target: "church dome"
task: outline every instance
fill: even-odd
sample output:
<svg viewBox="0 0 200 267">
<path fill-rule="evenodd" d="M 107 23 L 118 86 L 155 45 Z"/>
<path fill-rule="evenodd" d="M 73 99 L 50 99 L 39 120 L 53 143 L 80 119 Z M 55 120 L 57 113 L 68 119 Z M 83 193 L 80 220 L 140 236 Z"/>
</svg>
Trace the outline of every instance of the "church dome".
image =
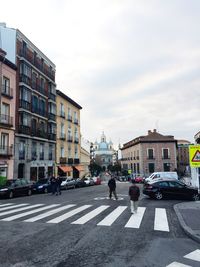
<svg viewBox="0 0 200 267">
<path fill-rule="evenodd" d="M 104 150 L 108 149 L 108 146 L 106 142 L 103 142 L 99 143 L 99 148 L 100 150 Z"/>
</svg>

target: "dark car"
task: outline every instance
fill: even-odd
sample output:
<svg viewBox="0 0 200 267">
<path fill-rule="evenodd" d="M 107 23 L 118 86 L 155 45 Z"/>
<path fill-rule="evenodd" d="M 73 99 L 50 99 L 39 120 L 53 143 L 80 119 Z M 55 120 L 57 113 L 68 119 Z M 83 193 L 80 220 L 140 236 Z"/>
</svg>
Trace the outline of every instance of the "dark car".
<svg viewBox="0 0 200 267">
<path fill-rule="evenodd" d="M 84 180 L 79 178 L 77 178 L 76 181 L 76 187 L 78 188 L 87 186 L 86 185 L 86 184 Z"/>
<path fill-rule="evenodd" d="M 32 193 L 32 187 L 33 185 L 31 183 L 24 179 L 14 179 L 10 180 L 7 180 L 4 185 L 1 185 L 0 188 L 0 197 L 5 197 L 12 198 L 16 196 L 28 195 L 29 197 Z"/>
<path fill-rule="evenodd" d="M 147 195 L 153 198 L 160 200 L 164 198 L 179 199 L 188 199 L 196 201 L 199 200 L 200 195 L 199 197 L 198 189 L 193 187 L 191 187 L 177 180 L 168 179 L 164 180 L 159 180 L 151 182 L 144 184 L 143 190 L 143 194 Z"/>
<path fill-rule="evenodd" d="M 50 180 L 47 178 L 43 179 L 39 179 L 33 186 L 33 192 L 36 193 L 47 193 L 51 192 L 51 187 Z"/>
</svg>

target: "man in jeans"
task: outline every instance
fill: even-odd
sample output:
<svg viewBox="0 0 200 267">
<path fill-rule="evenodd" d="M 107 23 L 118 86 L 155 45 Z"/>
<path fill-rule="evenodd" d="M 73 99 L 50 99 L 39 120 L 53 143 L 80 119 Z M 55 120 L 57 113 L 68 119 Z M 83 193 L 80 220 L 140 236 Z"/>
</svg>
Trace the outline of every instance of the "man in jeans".
<svg viewBox="0 0 200 267">
<path fill-rule="evenodd" d="M 112 196 L 112 192 L 114 194 L 116 201 L 118 198 L 116 192 L 116 182 L 114 177 L 110 177 L 112 178 L 108 181 L 109 193 L 109 197 L 111 200 Z"/>
<path fill-rule="evenodd" d="M 137 213 L 138 204 L 138 200 L 140 195 L 140 191 L 139 187 L 135 184 L 135 180 L 132 180 L 132 184 L 133 183 L 129 188 L 130 203 L 131 205 L 131 212 L 132 214 Z"/>
</svg>

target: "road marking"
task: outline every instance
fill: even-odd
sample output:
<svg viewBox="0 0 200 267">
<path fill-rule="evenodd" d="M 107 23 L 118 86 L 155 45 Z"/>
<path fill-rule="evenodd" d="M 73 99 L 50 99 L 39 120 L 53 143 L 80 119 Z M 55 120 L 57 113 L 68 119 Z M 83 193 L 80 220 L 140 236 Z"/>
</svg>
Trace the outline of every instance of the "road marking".
<svg viewBox="0 0 200 267">
<path fill-rule="evenodd" d="M 108 197 L 97 197 L 93 199 L 96 200 L 102 200 L 106 199 L 110 200 L 110 198 Z M 117 201 L 118 200 L 124 200 L 124 198 L 120 197 L 118 197 Z M 112 200 L 116 200 L 117 199 L 112 198 Z"/>
<path fill-rule="evenodd" d="M 19 204 L 6 207 L 0 208 L 0 212 L 5 210 L 12 209 L 19 207 L 25 206 L 30 204 L 26 203 L 23 203 L 25 204 Z"/>
<path fill-rule="evenodd" d="M 35 205 L 31 205 L 27 207 L 20 208 L 9 211 L 4 212 L 0 213 L 0 216 L 2 216 L 14 213 L 21 211 L 26 210 L 33 208 L 40 207 L 38 206 L 42 206 L 45 204 L 37 204 Z"/>
<path fill-rule="evenodd" d="M 63 206 L 56 209 L 54 209 L 50 211 L 44 213 L 40 215 L 30 218 L 26 220 L 23 221 L 28 222 L 34 222 L 50 216 L 55 214 L 59 212 L 70 208 L 76 206 L 75 204 L 68 204 L 70 205 Z"/>
<path fill-rule="evenodd" d="M 19 218 L 24 217 L 28 215 L 32 214 L 45 210 L 52 208 L 53 208 L 60 205 L 61 204 L 54 204 L 40 208 L 36 209 L 26 212 L 15 215 L 2 219 L 2 221 L 12 221 Z"/>
<path fill-rule="evenodd" d="M 177 262 L 172 262 L 172 263 L 166 266 L 167 267 L 193 267 L 191 265 L 187 265 Z"/>
<path fill-rule="evenodd" d="M 200 262 L 200 250 L 198 249 L 184 256 L 184 258 L 190 259 L 196 261 Z"/>
<path fill-rule="evenodd" d="M 125 224 L 125 228 L 139 228 L 143 217 L 144 213 L 146 209 L 145 207 L 139 207 L 137 211 L 137 213 L 133 214 L 130 218 L 126 225 Z"/>
<path fill-rule="evenodd" d="M 84 224 L 99 214 L 111 206 L 105 205 L 101 205 L 101 206 L 95 209 L 87 214 L 83 216 L 79 219 L 71 223 L 74 224 Z"/>
<path fill-rule="evenodd" d="M 85 205 L 81 207 L 80 207 L 69 212 L 62 215 L 51 220 L 47 221 L 47 223 L 58 223 L 63 221 L 82 211 L 92 206 L 93 205 Z"/>
<path fill-rule="evenodd" d="M 15 203 L 8 203 L 6 204 L 0 204 L 0 207 L 9 206 L 9 205 L 13 205 Z"/>
<path fill-rule="evenodd" d="M 166 210 L 163 208 L 156 208 L 155 211 L 154 228 L 154 230 L 161 231 L 165 231 L 169 232 L 169 227 L 167 217 Z"/>
<path fill-rule="evenodd" d="M 128 206 L 120 206 L 118 207 L 112 212 L 107 216 L 99 223 L 96 225 L 111 226 L 114 221 L 120 216 L 127 207 Z"/>
</svg>

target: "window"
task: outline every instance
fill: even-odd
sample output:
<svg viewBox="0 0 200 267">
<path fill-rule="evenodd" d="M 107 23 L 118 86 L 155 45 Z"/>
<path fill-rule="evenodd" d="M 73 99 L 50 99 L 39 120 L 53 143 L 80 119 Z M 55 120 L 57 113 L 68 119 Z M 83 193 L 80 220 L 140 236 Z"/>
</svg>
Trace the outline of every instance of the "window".
<svg viewBox="0 0 200 267">
<path fill-rule="evenodd" d="M 34 71 L 32 74 L 32 86 L 35 90 L 37 87 L 37 75 Z"/>
<path fill-rule="evenodd" d="M 31 78 L 31 69 L 27 64 L 23 63 L 21 64 L 20 65 L 20 74 L 23 74 L 28 77 Z"/>
<path fill-rule="evenodd" d="M 68 158 L 71 158 L 71 146 L 69 144 L 68 149 Z"/>
<path fill-rule="evenodd" d="M 32 112 L 37 112 L 38 110 L 38 97 L 34 95 L 32 95 Z"/>
<path fill-rule="evenodd" d="M 163 166 L 163 170 L 166 171 L 170 171 L 170 163 L 164 163 Z"/>
<path fill-rule="evenodd" d="M 40 143 L 40 160 L 44 160 L 44 144 L 42 143 Z"/>
<path fill-rule="evenodd" d="M 9 123 L 10 119 L 9 120 L 10 109 L 10 105 L 5 103 L 2 103 L 1 110 L 1 118 L 0 118 L 2 123 Z"/>
<path fill-rule="evenodd" d="M 79 146 L 75 145 L 75 158 L 78 158 L 78 147 Z"/>
<path fill-rule="evenodd" d="M 65 114 L 64 107 L 63 103 L 60 103 L 60 116 L 65 117 Z"/>
<path fill-rule="evenodd" d="M 19 158 L 20 160 L 25 159 L 25 141 L 20 141 L 19 144 Z"/>
<path fill-rule="evenodd" d="M 169 159 L 170 158 L 169 155 L 169 149 L 167 148 L 163 148 L 162 155 L 164 160 L 165 159 Z"/>
<path fill-rule="evenodd" d="M 46 109 L 45 104 L 45 100 L 41 99 L 40 100 L 40 106 L 39 104 L 40 108 L 40 114 L 41 116 L 45 116 L 45 107 Z"/>
<path fill-rule="evenodd" d="M 1 154 L 6 154 L 8 151 L 9 138 L 9 134 L 3 133 L 2 132 L 1 137 L 0 150 Z"/>
<path fill-rule="evenodd" d="M 48 106 L 48 109 L 49 113 L 56 115 L 56 105 L 55 104 L 50 102 Z"/>
<path fill-rule="evenodd" d="M 26 126 L 30 126 L 31 119 L 30 121 L 30 115 L 24 112 L 20 114 L 19 120 L 21 125 Z"/>
<path fill-rule="evenodd" d="M 149 173 L 153 173 L 155 169 L 155 164 L 153 163 L 149 163 L 148 165 L 148 169 Z"/>
<path fill-rule="evenodd" d="M 37 158 L 37 143 L 36 142 L 32 142 L 31 154 L 33 154 L 31 156 L 32 160 L 36 160 Z"/>
<path fill-rule="evenodd" d="M 169 187 L 168 182 L 166 182 L 162 181 L 164 182 L 159 182 L 159 186 L 162 187 Z"/>
<path fill-rule="evenodd" d="M 20 88 L 20 99 L 26 101 L 30 103 L 31 101 L 31 96 L 30 89 L 29 91 L 26 87 L 22 86 Z"/>
<path fill-rule="evenodd" d="M 169 186 L 175 188 L 177 185 L 177 183 L 172 181 L 169 181 Z"/>
<path fill-rule="evenodd" d="M 9 95 L 10 89 L 10 79 L 4 76 L 3 77 L 3 82 L 2 93 L 6 93 L 5 94 Z"/>
<path fill-rule="evenodd" d="M 53 145 L 50 144 L 49 147 L 49 160 L 52 160 L 53 158 Z"/>
<path fill-rule="evenodd" d="M 60 147 L 60 156 L 63 157 L 64 157 L 64 147 Z"/>
<path fill-rule="evenodd" d="M 154 150 L 151 148 L 147 150 L 147 155 L 148 159 L 154 159 Z"/>
</svg>

